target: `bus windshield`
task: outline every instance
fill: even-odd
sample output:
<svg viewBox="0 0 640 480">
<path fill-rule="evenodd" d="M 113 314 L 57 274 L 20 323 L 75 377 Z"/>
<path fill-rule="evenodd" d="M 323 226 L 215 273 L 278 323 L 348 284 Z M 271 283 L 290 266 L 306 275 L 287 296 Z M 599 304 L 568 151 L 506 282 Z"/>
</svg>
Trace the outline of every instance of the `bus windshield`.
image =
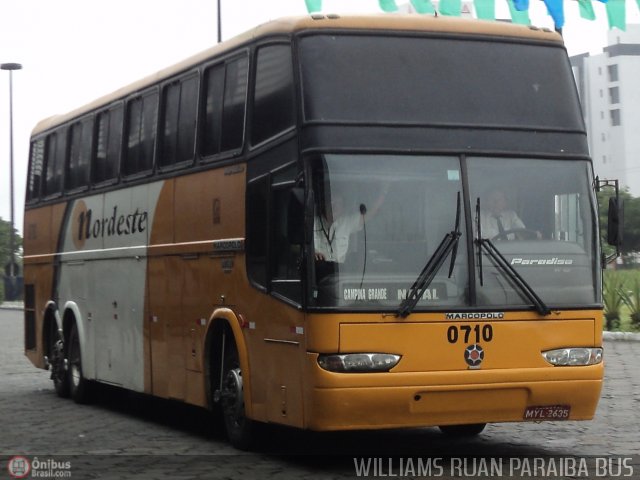
<svg viewBox="0 0 640 480">
<path fill-rule="evenodd" d="M 462 202 L 461 224 L 455 252 L 448 254 L 418 302 L 415 311 L 453 307 L 532 308 L 531 300 L 495 260 L 479 247 L 480 239 L 488 239 L 503 258 L 548 306 L 566 307 L 597 303 L 598 281 L 596 258 L 595 209 L 589 190 L 591 178 L 587 162 L 482 157 L 461 159 L 455 156 L 325 154 L 312 159 L 314 202 L 313 242 L 315 275 L 311 297 L 315 306 L 371 310 L 397 310 L 445 237 L 456 229 L 458 196 L 462 196 L 468 181 L 468 194 Z"/>
</svg>

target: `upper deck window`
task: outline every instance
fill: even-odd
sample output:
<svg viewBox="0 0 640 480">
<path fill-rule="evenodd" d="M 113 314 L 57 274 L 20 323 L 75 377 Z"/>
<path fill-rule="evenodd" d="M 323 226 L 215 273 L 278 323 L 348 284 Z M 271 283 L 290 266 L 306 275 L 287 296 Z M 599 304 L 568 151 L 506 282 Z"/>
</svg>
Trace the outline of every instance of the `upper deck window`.
<svg viewBox="0 0 640 480">
<path fill-rule="evenodd" d="M 45 169 L 44 195 L 48 196 L 61 193 L 62 189 L 63 170 L 66 152 L 66 131 L 62 129 L 49 135 L 46 142 Z"/>
<path fill-rule="evenodd" d="M 26 196 L 27 203 L 28 202 L 35 200 L 39 197 L 43 171 L 45 144 L 45 140 L 41 138 L 33 142 L 31 146 L 29 169 Z"/>
<path fill-rule="evenodd" d="M 91 154 L 93 131 L 93 117 L 74 123 L 70 129 L 70 145 L 69 160 L 66 167 L 65 178 L 65 187 L 69 190 L 88 186 L 89 182 L 89 169 Z"/>
<path fill-rule="evenodd" d="M 486 128 L 513 128 L 570 131 L 585 131 L 569 61 L 564 49 L 554 45 L 514 43 L 466 38 L 448 38 L 408 36 L 330 35 L 311 35 L 301 38 L 299 45 L 305 120 L 315 122 L 370 123 L 404 125 L 479 126 Z"/>
<path fill-rule="evenodd" d="M 244 136 L 245 115 L 248 74 L 248 59 L 246 55 L 226 63 L 213 66 L 205 70 L 205 100 L 204 119 L 202 127 L 202 154 L 208 156 L 241 148 Z"/>
<path fill-rule="evenodd" d="M 122 134 L 123 108 L 121 104 L 111 109 L 102 112 L 97 115 L 96 150 L 93 160 L 91 171 L 92 181 L 98 183 L 114 179 L 118 176 Z"/>
<path fill-rule="evenodd" d="M 150 171 L 153 165 L 153 158 L 157 127 L 158 96 L 158 92 L 152 92 L 129 101 L 127 108 L 127 130 L 126 134 L 127 142 L 123 164 L 123 172 L 126 176 L 141 172 Z"/>
<path fill-rule="evenodd" d="M 161 147 L 159 161 L 160 167 L 167 167 L 185 162 L 192 161 L 194 157 L 196 122 L 199 86 L 199 76 L 192 76 L 176 81 L 166 86 L 163 91 L 163 129 L 161 133 Z"/>
<path fill-rule="evenodd" d="M 257 57 L 255 91 L 253 113 L 252 136 L 252 144 L 256 145 L 283 132 L 295 124 L 293 73 L 290 44 L 262 46 L 258 51 Z"/>
</svg>

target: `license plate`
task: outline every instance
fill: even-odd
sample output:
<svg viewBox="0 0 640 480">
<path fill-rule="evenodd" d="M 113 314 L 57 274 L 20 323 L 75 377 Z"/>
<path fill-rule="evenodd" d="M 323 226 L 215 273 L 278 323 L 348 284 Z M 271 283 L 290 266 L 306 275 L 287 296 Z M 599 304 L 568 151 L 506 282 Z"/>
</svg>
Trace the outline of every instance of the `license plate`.
<svg viewBox="0 0 640 480">
<path fill-rule="evenodd" d="M 568 420 L 570 415 L 570 406 L 566 405 L 555 405 L 553 406 L 531 406 L 526 408 L 525 410 L 523 419 L 530 421 L 551 421 Z"/>
</svg>

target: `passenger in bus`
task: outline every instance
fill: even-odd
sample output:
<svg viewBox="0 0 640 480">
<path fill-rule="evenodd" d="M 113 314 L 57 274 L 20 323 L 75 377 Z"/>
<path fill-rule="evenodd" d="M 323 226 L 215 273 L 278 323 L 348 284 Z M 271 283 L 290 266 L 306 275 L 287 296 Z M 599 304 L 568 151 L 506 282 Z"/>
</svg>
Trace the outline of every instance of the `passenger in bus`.
<svg viewBox="0 0 640 480">
<path fill-rule="evenodd" d="M 492 190 L 487 197 L 481 213 L 481 232 L 483 237 L 491 239 L 514 240 L 517 234 L 512 231 L 526 229 L 525 225 L 514 210 L 509 209 L 507 198 L 504 192 L 500 190 Z"/>
<path fill-rule="evenodd" d="M 369 210 L 364 203 L 359 205 L 359 212 L 350 213 L 346 211 L 344 196 L 340 193 L 334 192 L 322 211 L 318 211 L 314 220 L 314 234 L 316 269 L 319 278 L 334 272 L 336 264 L 344 263 L 349 246 L 350 235 L 362 229 L 365 221 L 375 216 L 384 202 L 389 189 L 389 184 L 385 184 L 379 196 Z"/>
</svg>

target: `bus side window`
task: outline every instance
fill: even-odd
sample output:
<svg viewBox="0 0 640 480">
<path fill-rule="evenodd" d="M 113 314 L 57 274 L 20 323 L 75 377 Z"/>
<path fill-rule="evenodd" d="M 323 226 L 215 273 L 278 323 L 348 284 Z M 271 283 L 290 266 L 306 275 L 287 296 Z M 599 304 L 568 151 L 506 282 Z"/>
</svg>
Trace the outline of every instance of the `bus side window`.
<svg viewBox="0 0 640 480">
<path fill-rule="evenodd" d="M 91 156 L 91 147 L 93 128 L 93 119 L 92 117 L 73 124 L 70 129 L 70 142 L 68 163 L 65 168 L 65 190 L 74 190 L 83 187 L 87 187 L 89 182 L 89 163 Z"/>
<path fill-rule="evenodd" d="M 202 139 L 201 150 L 203 156 L 207 156 L 214 155 L 220 152 L 222 117 L 222 98 L 224 87 L 224 65 L 217 65 L 207 69 L 204 76 L 205 88 L 205 94 L 204 116 L 202 124 L 201 139 Z"/>
<path fill-rule="evenodd" d="M 273 188 L 272 192 L 271 213 L 272 211 L 271 241 L 272 245 L 271 252 L 272 265 L 271 272 L 271 284 L 273 292 L 277 293 L 299 304 L 302 299 L 301 281 L 302 251 L 302 245 L 292 243 L 296 236 L 301 239 L 304 226 L 302 222 L 296 225 L 289 225 L 289 220 L 296 219 L 295 215 L 289 216 L 290 203 L 292 195 L 293 183 Z M 290 233 L 295 231 L 296 235 Z"/>
<path fill-rule="evenodd" d="M 110 109 L 99 113 L 97 117 L 96 147 L 91 168 L 92 183 L 99 183 L 115 179 L 118 174 L 122 133 L 123 107 L 120 105 Z"/>
<path fill-rule="evenodd" d="M 125 157 L 123 161 L 123 173 L 126 175 L 131 175 L 143 172 L 149 172 L 153 166 L 153 158 L 157 127 L 158 92 L 152 92 L 129 101 L 127 107 L 127 130 L 125 136 L 127 140 L 125 151 Z"/>
<path fill-rule="evenodd" d="M 45 171 L 44 196 L 49 196 L 61 193 L 62 189 L 63 171 L 66 153 L 66 132 L 63 128 L 47 136 L 45 156 Z"/>
<path fill-rule="evenodd" d="M 159 163 L 160 167 L 169 167 L 194 160 L 195 134 L 198 100 L 199 78 L 196 74 L 184 79 L 172 83 L 166 86 L 163 91 L 163 125 L 160 148 Z"/>
<path fill-rule="evenodd" d="M 248 78 L 248 55 L 210 67 L 205 72 L 204 79 L 205 85 L 203 119 L 201 133 L 201 150 L 203 156 L 211 156 L 223 152 L 241 149 L 243 143 L 245 119 L 247 86 Z"/>
<path fill-rule="evenodd" d="M 248 55 L 232 61 L 227 64 L 223 106 L 221 151 L 226 151 L 238 149 L 242 147 L 244 135 L 244 130 L 246 106 L 246 100 L 248 77 Z"/>
<path fill-rule="evenodd" d="M 45 145 L 45 140 L 42 138 L 32 142 L 31 149 L 29 169 L 26 198 L 27 202 L 32 202 L 38 199 L 40 195 L 41 182 L 43 169 Z"/>
<path fill-rule="evenodd" d="M 293 71 L 290 45 L 269 45 L 259 48 L 257 55 L 256 75 L 253 110 L 252 135 L 252 145 L 257 145 L 287 130 L 295 125 L 295 110 L 293 80 Z"/>
<path fill-rule="evenodd" d="M 252 283 L 261 289 L 267 290 L 267 265 L 268 243 L 268 224 L 270 175 L 267 174 L 250 181 L 247 186 L 246 217 L 246 251 L 247 273 Z"/>
</svg>

